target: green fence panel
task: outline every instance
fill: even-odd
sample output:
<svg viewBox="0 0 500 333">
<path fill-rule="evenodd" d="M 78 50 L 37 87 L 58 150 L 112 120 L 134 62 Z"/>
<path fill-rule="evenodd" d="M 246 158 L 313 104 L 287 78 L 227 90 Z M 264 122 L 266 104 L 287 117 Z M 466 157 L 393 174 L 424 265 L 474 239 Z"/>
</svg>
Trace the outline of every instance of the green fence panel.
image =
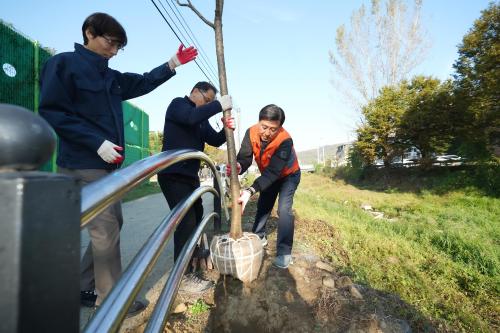
<svg viewBox="0 0 500 333">
<path fill-rule="evenodd" d="M 141 159 L 142 159 L 142 148 L 137 146 L 126 144 L 125 147 L 125 159 L 123 165 L 123 167 L 127 166 Z"/>
<path fill-rule="evenodd" d="M 34 59 L 34 46 L 32 41 L 18 33 L 11 27 L 0 21 L 0 64 L 2 68 L 0 75 L 0 102 L 12 104 L 21 106 L 33 111 L 34 109 L 35 70 Z"/>
<path fill-rule="evenodd" d="M 21 106 L 31 111 L 38 112 L 39 90 L 39 76 L 44 63 L 52 55 L 37 43 L 32 41 L 18 32 L 11 26 L 0 20 L 0 64 L 1 68 L 0 75 L 0 103 L 6 103 Z M 56 153 L 54 153 L 50 160 L 41 167 L 39 170 L 55 172 L 55 157 Z"/>
<path fill-rule="evenodd" d="M 142 146 L 142 112 L 139 108 L 128 102 L 122 102 L 123 110 L 124 129 L 125 135 L 125 142 L 128 144 L 138 146 Z"/>
<path fill-rule="evenodd" d="M 142 147 L 145 148 L 149 149 L 149 118 L 148 114 L 143 111 L 142 112 Z"/>
</svg>

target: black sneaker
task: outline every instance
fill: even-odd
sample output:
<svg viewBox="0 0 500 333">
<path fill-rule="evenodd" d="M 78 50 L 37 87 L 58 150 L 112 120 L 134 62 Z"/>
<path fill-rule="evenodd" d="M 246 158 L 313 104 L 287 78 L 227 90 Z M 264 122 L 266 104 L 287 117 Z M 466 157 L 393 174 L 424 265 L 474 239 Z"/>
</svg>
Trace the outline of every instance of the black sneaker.
<svg viewBox="0 0 500 333">
<path fill-rule="evenodd" d="M 147 306 L 147 305 L 140 301 L 134 301 L 128 310 L 126 316 L 126 318 L 129 318 L 138 314 L 142 312 Z M 99 307 L 100 306 L 96 305 L 93 310 L 94 310 L 89 318 L 89 320 L 93 317 L 99 308 Z"/>
<path fill-rule="evenodd" d="M 134 301 L 128 310 L 127 313 L 126 317 L 128 318 L 136 315 L 142 312 L 147 306 L 147 305 L 140 301 Z"/>
<path fill-rule="evenodd" d="M 189 274 L 185 275 L 184 275 L 181 282 L 179 289 L 180 292 L 196 293 L 200 293 L 214 286 L 213 282 L 199 277 L 192 273 Z"/>
<path fill-rule="evenodd" d="M 86 307 L 94 307 L 96 301 L 97 295 L 94 290 L 89 290 L 85 291 L 80 291 L 80 304 Z"/>
</svg>

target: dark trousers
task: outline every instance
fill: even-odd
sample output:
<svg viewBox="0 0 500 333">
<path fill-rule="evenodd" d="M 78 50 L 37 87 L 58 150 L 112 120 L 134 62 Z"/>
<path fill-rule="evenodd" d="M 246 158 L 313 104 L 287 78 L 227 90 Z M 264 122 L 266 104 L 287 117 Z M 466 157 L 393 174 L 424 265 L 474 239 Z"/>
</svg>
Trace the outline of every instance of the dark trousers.
<svg viewBox="0 0 500 333">
<path fill-rule="evenodd" d="M 260 193 L 255 220 L 252 230 L 255 234 L 262 238 L 266 235 L 266 224 L 269 217 L 274 206 L 276 199 L 279 194 L 278 205 L 278 216 L 277 255 L 286 255 L 291 254 L 293 244 L 294 226 L 294 216 L 292 210 L 293 200 L 295 192 L 300 182 L 301 175 L 299 171 L 284 178 L 280 179 L 275 182 L 268 188 Z"/>
<path fill-rule="evenodd" d="M 179 175 L 180 176 L 169 174 L 158 174 L 158 182 L 171 210 L 180 202 L 187 197 L 200 186 L 199 179 L 194 179 Z M 174 261 L 177 259 L 183 247 L 188 240 L 198 224 L 200 223 L 203 216 L 203 208 L 201 199 L 200 198 L 188 212 L 177 227 L 174 233 Z"/>
</svg>

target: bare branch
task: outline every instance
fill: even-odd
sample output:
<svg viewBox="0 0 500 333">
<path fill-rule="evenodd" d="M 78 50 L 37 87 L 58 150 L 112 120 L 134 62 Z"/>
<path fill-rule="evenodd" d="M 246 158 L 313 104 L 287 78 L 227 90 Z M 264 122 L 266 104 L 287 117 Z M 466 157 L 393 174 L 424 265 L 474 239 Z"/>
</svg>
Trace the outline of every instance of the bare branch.
<svg viewBox="0 0 500 333">
<path fill-rule="evenodd" d="M 177 4 L 180 6 L 183 6 L 188 7 L 205 23 L 213 29 L 215 29 L 214 23 L 211 22 L 204 17 L 194 6 L 191 2 L 190 0 L 187 0 L 187 3 L 181 3 L 180 0 L 177 0 Z"/>
<path fill-rule="evenodd" d="M 341 91 L 346 98 L 355 100 L 350 104 L 363 105 L 377 97 L 382 87 L 395 85 L 407 78 L 411 73 L 423 60 L 428 46 L 420 15 L 422 7 L 422 0 L 413 0 L 414 7 L 409 9 L 404 0 L 372 0 L 370 9 L 363 5 L 357 10 L 353 12 L 348 26 L 342 25 L 338 27 L 335 42 L 335 47 L 330 52 L 330 61 L 336 74 L 333 78 L 335 88 L 344 87 Z"/>
</svg>

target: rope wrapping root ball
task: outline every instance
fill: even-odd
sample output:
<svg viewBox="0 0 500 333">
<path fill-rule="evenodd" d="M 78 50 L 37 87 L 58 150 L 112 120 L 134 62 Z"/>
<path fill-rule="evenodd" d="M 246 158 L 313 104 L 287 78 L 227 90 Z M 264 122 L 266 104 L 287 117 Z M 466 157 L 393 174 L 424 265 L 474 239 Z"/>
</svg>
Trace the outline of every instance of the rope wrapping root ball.
<svg viewBox="0 0 500 333">
<path fill-rule="evenodd" d="M 251 282 L 257 278 L 262 263 L 263 253 L 263 247 L 260 239 L 256 234 L 244 232 L 241 238 L 235 240 L 231 238 L 229 234 L 225 234 L 220 236 L 215 236 L 212 241 L 210 247 L 211 258 L 215 268 L 223 275 L 231 275 L 245 283 Z"/>
</svg>

